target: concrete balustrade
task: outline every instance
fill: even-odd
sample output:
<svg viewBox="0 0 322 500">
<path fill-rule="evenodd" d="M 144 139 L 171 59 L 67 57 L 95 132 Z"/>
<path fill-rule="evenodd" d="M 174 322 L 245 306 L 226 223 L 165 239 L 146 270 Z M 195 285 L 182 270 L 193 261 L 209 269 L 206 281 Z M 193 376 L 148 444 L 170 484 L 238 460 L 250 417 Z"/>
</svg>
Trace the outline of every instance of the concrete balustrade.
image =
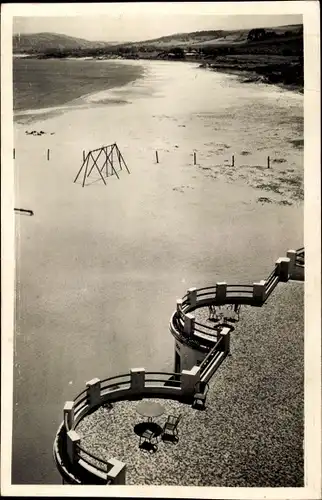
<svg viewBox="0 0 322 500">
<path fill-rule="evenodd" d="M 182 309 L 183 301 L 182 299 L 177 299 L 176 304 L 176 309 L 178 313 L 180 313 Z"/>
<path fill-rule="evenodd" d="M 278 277 L 279 275 L 279 280 L 283 282 L 287 282 L 289 278 L 290 262 L 290 258 L 286 257 L 282 257 L 284 258 L 279 258 L 276 262 Z"/>
<path fill-rule="evenodd" d="M 230 328 L 226 327 L 225 327 L 220 331 L 219 336 L 222 340 L 219 346 L 220 351 L 224 352 L 226 356 L 227 355 L 228 355 L 230 351 Z"/>
<path fill-rule="evenodd" d="M 72 464 L 76 463 L 78 460 L 78 453 L 77 448 L 80 442 L 80 437 L 76 431 L 74 430 L 70 430 L 67 434 L 67 454 L 69 459 Z"/>
<path fill-rule="evenodd" d="M 94 378 L 86 383 L 87 393 L 87 399 L 88 405 L 92 408 L 99 405 L 101 401 L 101 394 L 100 396 L 101 388 L 101 382 L 99 378 Z"/>
<path fill-rule="evenodd" d="M 253 283 L 253 298 L 256 303 L 260 304 L 264 302 L 265 300 L 266 287 L 266 283 L 265 280 L 261 280 L 258 282 Z"/>
<path fill-rule="evenodd" d="M 192 307 L 195 307 L 197 303 L 197 288 L 193 287 L 191 288 L 189 288 L 187 292 L 189 305 Z"/>
<path fill-rule="evenodd" d="M 219 282 L 217 283 L 216 284 L 216 298 L 218 301 L 219 302 L 225 301 L 227 293 L 227 283 L 225 282 Z"/>
<path fill-rule="evenodd" d="M 184 397 L 188 397 L 193 395 L 195 391 L 195 387 L 196 385 L 200 380 L 200 368 L 199 366 L 195 366 L 188 370 L 182 370 L 181 375 L 181 388 L 182 394 Z"/>
<path fill-rule="evenodd" d="M 248 290 L 241 285 L 239 290 L 236 284 L 230 289 L 226 282 L 217 282 L 215 287 L 216 293 L 214 298 L 210 292 L 201 294 L 210 298 L 203 298 L 198 301 L 198 293 L 208 291 L 210 287 L 197 289 L 195 287 L 189 288 L 186 295 L 187 299 L 177 299 L 176 304 L 176 311 L 172 317 L 170 323 L 170 330 L 177 340 L 181 340 L 181 333 L 190 336 L 195 336 L 200 340 L 198 332 L 195 332 L 195 320 L 193 315 L 185 312 L 199 307 L 204 307 L 207 305 L 220 305 L 228 303 L 241 304 L 247 304 L 255 306 L 259 306 L 263 305 L 279 281 L 286 282 L 293 275 L 295 279 L 304 279 L 304 266 L 296 265 L 297 251 L 290 249 L 287 253 L 287 257 L 279 258 L 276 262 L 274 272 L 277 279 L 270 279 L 274 277 L 272 272 L 270 276 L 268 289 L 266 279 L 253 283 L 251 296 Z M 172 319 L 179 319 L 182 320 L 178 323 Z M 181 325 L 183 319 L 184 321 L 183 332 Z M 227 289 L 229 293 L 227 297 Z"/>
<path fill-rule="evenodd" d="M 195 328 L 195 316 L 189 313 L 185 315 L 184 322 L 184 333 L 188 335 L 189 336 L 193 335 Z"/>
<path fill-rule="evenodd" d="M 296 263 L 296 258 L 297 254 L 296 250 L 288 250 L 287 254 L 287 258 L 291 259 L 290 260 L 289 268 L 289 272 L 290 278 L 294 272 Z"/>
<path fill-rule="evenodd" d="M 142 368 L 134 368 L 130 370 L 130 387 L 116 388 L 115 391 L 101 393 L 101 382 L 99 378 L 95 378 L 86 383 L 87 404 L 78 398 L 76 417 L 75 416 L 75 401 L 66 401 L 63 412 L 68 432 L 63 434 L 65 442 L 65 451 L 71 464 L 77 464 L 82 465 L 79 454 L 80 437 L 74 428 L 80 420 L 94 408 L 109 400 L 128 399 L 138 399 L 138 397 L 157 397 L 162 394 L 170 398 L 177 399 L 190 404 L 194 394 L 196 385 L 202 379 L 208 381 L 221 363 L 230 352 L 230 344 L 231 328 L 223 327 L 216 338 L 221 340 L 214 348 L 214 352 L 208 360 L 206 366 L 206 372 L 200 370 L 200 356 L 204 359 L 205 355 L 204 350 L 200 352 L 183 338 L 180 342 L 180 356 L 188 362 L 184 366 L 193 368 L 188 370 L 182 369 L 180 379 L 180 385 L 174 387 L 168 386 L 152 385 L 150 380 L 146 387 L 146 370 Z M 195 331 L 195 316 L 190 313 L 184 313 L 182 304 L 189 305 L 185 310 L 198 307 L 197 295 L 200 290 L 192 286 L 187 292 L 187 301 L 180 299 L 176 300 L 177 307 L 173 317 L 177 314 L 184 319 L 183 331 L 189 337 L 197 336 L 199 331 Z M 297 254 L 296 250 L 289 250 L 286 257 L 276 260 L 276 280 L 272 272 L 269 279 L 271 286 L 275 287 L 278 281 L 287 281 L 297 267 L 296 262 Z M 241 303 L 261 306 L 267 298 L 266 281 L 262 280 L 253 284 L 252 297 L 248 291 L 245 298 L 239 290 L 233 298 L 235 304 L 240 298 L 244 299 Z M 107 466 L 106 478 L 114 484 L 126 484 L 126 465 L 114 457 L 105 462 Z M 213 293 L 209 299 L 209 304 L 216 304 L 231 303 L 231 292 L 236 286 L 232 287 L 227 298 L 227 282 L 217 282 L 215 303 Z M 59 469 L 63 469 L 63 462 L 59 456 L 59 447 L 55 446 L 56 462 Z M 182 328 L 182 321 L 176 322 L 170 321 L 170 331 Z M 70 483 L 77 483 L 71 471 L 67 471 L 71 478 Z M 202 299 L 198 305 L 207 306 L 207 299 Z M 93 474 L 99 474 L 94 469 Z M 183 365 L 179 364 L 178 370 Z M 214 346 L 216 341 L 214 337 Z"/>
<path fill-rule="evenodd" d="M 122 462 L 114 458 L 111 458 L 106 462 L 107 468 L 106 476 L 107 480 L 111 480 L 112 484 L 125 485 L 126 483 L 126 465 Z M 69 459 L 72 464 L 78 463 L 80 457 L 79 456 L 78 448 L 80 444 L 80 437 L 75 430 L 72 430 L 67 433 L 67 454 Z M 92 469 L 95 469 L 94 465 Z M 86 468 L 88 469 L 88 465 Z"/>
<path fill-rule="evenodd" d="M 72 430 L 74 425 L 74 402 L 72 401 L 67 401 L 64 406 L 63 413 L 64 417 L 64 421 L 65 423 L 67 419 L 67 424 L 68 428 Z"/>
<path fill-rule="evenodd" d="M 143 392 L 145 385 L 145 376 L 146 372 L 144 368 L 135 368 L 130 370 L 131 380 L 131 392 L 135 394 L 139 394 Z"/>
<path fill-rule="evenodd" d="M 111 480 L 113 484 L 120 485 L 125 485 L 126 483 L 126 465 L 122 462 L 114 458 L 110 458 L 107 464 L 111 465 L 111 469 L 109 470 L 107 474 L 107 478 Z"/>
</svg>

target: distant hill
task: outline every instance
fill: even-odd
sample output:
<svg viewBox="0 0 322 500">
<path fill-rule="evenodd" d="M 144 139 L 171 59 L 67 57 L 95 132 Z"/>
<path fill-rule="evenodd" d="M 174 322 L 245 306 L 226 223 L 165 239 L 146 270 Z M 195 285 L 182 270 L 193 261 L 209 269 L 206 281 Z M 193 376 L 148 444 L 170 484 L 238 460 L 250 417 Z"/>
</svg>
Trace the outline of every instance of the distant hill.
<svg viewBox="0 0 322 500">
<path fill-rule="evenodd" d="M 27 34 L 17 34 L 13 36 L 13 53 L 42 53 L 49 50 L 64 50 L 89 49 L 99 47 L 104 47 L 110 45 L 106 42 L 95 41 L 94 42 L 61 34 L 52 33 L 48 33 Z"/>
<path fill-rule="evenodd" d="M 185 49 L 189 48 L 194 49 L 210 46 L 236 46 L 243 45 L 249 42 L 248 35 L 251 30 L 247 29 L 241 30 L 213 30 L 176 34 L 160 37 L 155 39 L 136 42 L 116 42 L 88 41 L 88 40 L 55 33 L 17 34 L 13 36 L 13 53 L 31 53 L 38 54 L 53 50 L 71 51 L 82 50 L 88 50 L 98 48 L 122 47 L 151 48 L 158 50 L 163 50 L 175 46 Z M 303 25 L 291 25 L 268 28 L 264 28 L 267 35 L 271 34 L 275 39 L 287 38 L 294 38 L 302 36 L 303 30 Z"/>
<path fill-rule="evenodd" d="M 172 46 L 179 46 L 183 48 L 191 47 L 192 48 L 200 48 L 204 46 L 214 45 L 218 45 L 222 46 L 227 45 L 239 45 L 247 42 L 250 29 L 244 29 L 240 30 L 213 30 L 176 34 L 161 37 L 154 39 L 137 42 L 128 43 L 122 45 L 131 46 L 146 46 L 144 47 L 152 46 L 158 49 L 165 49 Z M 302 36 L 303 30 L 303 25 L 299 24 L 295 25 L 290 25 L 267 28 L 263 28 L 267 34 L 271 34 L 277 38 L 281 37 L 285 38 L 286 36 L 293 37 Z"/>
<path fill-rule="evenodd" d="M 223 40 L 226 40 L 227 37 L 232 35 L 233 39 L 230 41 L 242 41 L 247 39 L 248 30 L 240 30 L 233 32 L 229 31 L 217 30 L 215 31 L 202 31 L 186 33 L 175 34 L 138 42 L 133 42 L 127 45 L 152 45 L 161 48 L 166 48 L 170 46 L 193 46 L 195 45 L 200 46 L 206 43 L 212 42 L 219 43 Z"/>
</svg>

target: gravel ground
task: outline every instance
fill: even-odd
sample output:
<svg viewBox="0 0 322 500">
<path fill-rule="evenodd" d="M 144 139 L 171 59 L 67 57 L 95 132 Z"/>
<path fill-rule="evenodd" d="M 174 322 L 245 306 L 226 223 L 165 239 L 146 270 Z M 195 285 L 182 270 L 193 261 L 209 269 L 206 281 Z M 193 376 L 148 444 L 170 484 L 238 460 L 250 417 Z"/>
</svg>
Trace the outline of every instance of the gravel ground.
<svg viewBox="0 0 322 500">
<path fill-rule="evenodd" d="M 157 399 L 165 408 L 165 415 L 154 420 L 162 426 L 168 414 L 183 414 L 179 427 L 179 440 L 177 444 L 160 442 L 156 453 L 150 454 L 139 450 L 139 438 L 134 431 L 134 426 L 144 419 L 135 411 L 137 401 L 124 401 L 115 403 L 111 409 L 101 408 L 81 421 L 76 430 L 82 437 L 82 447 L 105 459 L 115 457 L 127 464 L 127 484 L 246 487 L 300 487 L 304 485 L 303 450 L 304 416 L 303 396 L 304 378 L 304 334 L 304 284 L 291 282 L 279 284 L 263 308 L 242 307 L 240 318 L 231 340 L 231 356 L 226 359 L 210 383 L 206 411 L 198 411 L 175 401 Z"/>
</svg>

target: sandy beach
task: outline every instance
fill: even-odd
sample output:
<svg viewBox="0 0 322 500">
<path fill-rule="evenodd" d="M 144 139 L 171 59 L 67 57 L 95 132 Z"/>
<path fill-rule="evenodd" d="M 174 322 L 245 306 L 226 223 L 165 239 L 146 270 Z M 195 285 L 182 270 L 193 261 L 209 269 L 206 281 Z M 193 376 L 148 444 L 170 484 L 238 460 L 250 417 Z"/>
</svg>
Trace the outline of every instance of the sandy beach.
<svg viewBox="0 0 322 500">
<path fill-rule="evenodd" d="M 74 107 L 28 115 L 29 123 L 15 123 L 15 206 L 34 210 L 34 217 L 16 216 L 17 284 L 13 456 L 13 483 L 46 484 L 61 482 L 51 457 L 53 437 L 61 421 L 64 402 L 82 390 L 86 381 L 96 377 L 104 378 L 140 365 L 155 371 L 173 369 L 174 342 L 168 330 L 168 323 L 177 299 L 191 286 L 206 286 L 224 280 L 230 283 L 251 283 L 268 275 L 276 259 L 303 244 L 303 96 L 268 85 L 257 83 L 241 83 L 236 76 L 204 70 L 193 64 L 155 61 L 131 62 L 123 64 L 144 64 L 144 77 L 128 85 L 84 97 Z M 114 143 L 118 145 L 130 169 L 108 178 L 106 186 L 93 175 L 92 182 L 84 187 L 73 181 L 82 163 L 83 151 Z M 42 136 L 26 135 L 31 130 L 44 131 Z M 197 165 L 193 161 L 193 152 L 197 154 Z M 155 150 L 159 152 L 159 164 L 155 157 Z"/>
</svg>

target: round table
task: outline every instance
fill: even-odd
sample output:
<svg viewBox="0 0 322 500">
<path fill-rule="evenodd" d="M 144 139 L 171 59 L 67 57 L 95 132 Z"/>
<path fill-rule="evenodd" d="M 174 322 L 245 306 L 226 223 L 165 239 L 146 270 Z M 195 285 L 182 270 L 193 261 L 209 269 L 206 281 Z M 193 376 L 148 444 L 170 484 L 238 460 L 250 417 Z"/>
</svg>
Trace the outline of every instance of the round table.
<svg viewBox="0 0 322 500">
<path fill-rule="evenodd" d="M 139 414 L 148 418 L 148 422 L 153 420 L 152 419 L 155 417 L 161 416 L 164 412 L 165 411 L 163 406 L 159 403 L 151 401 L 142 401 L 137 405 L 136 410 Z"/>
</svg>

